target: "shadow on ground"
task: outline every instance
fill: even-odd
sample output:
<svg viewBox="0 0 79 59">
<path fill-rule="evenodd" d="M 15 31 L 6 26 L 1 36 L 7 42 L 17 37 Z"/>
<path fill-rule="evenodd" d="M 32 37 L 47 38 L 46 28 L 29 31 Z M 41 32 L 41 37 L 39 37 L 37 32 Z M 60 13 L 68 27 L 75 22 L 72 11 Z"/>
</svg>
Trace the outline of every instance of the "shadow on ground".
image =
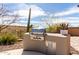
<svg viewBox="0 0 79 59">
<path fill-rule="evenodd" d="M 22 55 L 45 55 L 45 54 L 38 52 L 33 51 L 35 52 L 32 51 L 24 51 L 23 50 Z"/>
<path fill-rule="evenodd" d="M 44 54 L 39 52 L 33 51 L 24 51 L 23 50 L 22 55 L 46 55 Z M 70 47 L 70 55 L 77 54 L 75 55 L 79 55 L 79 51 L 73 47 L 71 45 Z"/>
</svg>

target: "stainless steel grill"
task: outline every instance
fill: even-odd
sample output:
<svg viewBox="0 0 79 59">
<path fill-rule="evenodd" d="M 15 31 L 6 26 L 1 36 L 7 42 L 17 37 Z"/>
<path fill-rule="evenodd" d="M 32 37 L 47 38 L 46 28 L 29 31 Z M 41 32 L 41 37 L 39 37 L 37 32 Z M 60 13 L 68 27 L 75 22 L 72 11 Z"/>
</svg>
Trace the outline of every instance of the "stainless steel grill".
<svg viewBox="0 0 79 59">
<path fill-rule="evenodd" d="M 32 29 L 32 30 L 30 34 L 31 39 L 36 40 L 44 40 L 45 39 L 46 31 L 45 29 Z"/>
</svg>

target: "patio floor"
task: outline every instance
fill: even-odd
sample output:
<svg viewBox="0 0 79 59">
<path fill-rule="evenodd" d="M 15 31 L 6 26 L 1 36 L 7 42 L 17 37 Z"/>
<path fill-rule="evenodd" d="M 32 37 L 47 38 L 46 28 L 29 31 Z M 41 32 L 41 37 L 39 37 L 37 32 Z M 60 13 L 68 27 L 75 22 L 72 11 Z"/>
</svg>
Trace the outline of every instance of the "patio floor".
<svg viewBox="0 0 79 59">
<path fill-rule="evenodd" d="M 70 52 L 73 54 L 79 55 L 79 37 L 73 36 L 72 38 L 71 36 L 70 44 L 71 44 L 70 48 Z"/>
<path fill-rule="evenodd" d="M 38 52 L 30 51 L 23 51 L 23 49 L 14 49 L 16 50 L 12 50 L 1 52 L 0 51 L 0 55 L 45 55 L 43 54 Z"/>
</svg>

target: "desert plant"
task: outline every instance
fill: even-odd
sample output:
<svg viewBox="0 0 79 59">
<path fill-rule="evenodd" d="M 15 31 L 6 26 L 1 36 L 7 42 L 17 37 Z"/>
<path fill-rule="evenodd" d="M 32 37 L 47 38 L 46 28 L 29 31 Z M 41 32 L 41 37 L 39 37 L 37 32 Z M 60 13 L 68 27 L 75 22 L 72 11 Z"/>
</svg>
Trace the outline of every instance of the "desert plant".
<svg viewBox="0 0 79 59">
<path fill-rule="evenodd" d="M 17 42 L 17 36 L 11 33 L 7 33 L 0 36 L 0 44 L 2 45 L 6 45 L 13 44 Z"/>
<path fill-rule="evenodd" d="M 51 32 L 55 33 L 60 32 L 58 31 L 62 28 L 58 25 L 56 24 L 54 25 L 48 26 L 48 29 L 47 27 L 46 32 Z"/>
<path fill-rule="evenodd" d="M 61 29 L 65 30 L 68 29 L 69 24 L 67 23 L 61 23 L 59 24 L 55 24 L 47 27 L 46 31 L 48 32 L 59 33 Z"/>
<path fill-rule="evenodd" d="M 61 23 L 60 25 L 61 29 L 66 30 L 68 29 L 69 24 L 67 23 Z"/>
<path fill-rule="evenodd" d="M 27 32 L 29 32 L 30 28 L 29 30 L 30 25 L 31 13 L 31 7 L 29 10 L 28 22 L 27 25 Z"/>
</svg>

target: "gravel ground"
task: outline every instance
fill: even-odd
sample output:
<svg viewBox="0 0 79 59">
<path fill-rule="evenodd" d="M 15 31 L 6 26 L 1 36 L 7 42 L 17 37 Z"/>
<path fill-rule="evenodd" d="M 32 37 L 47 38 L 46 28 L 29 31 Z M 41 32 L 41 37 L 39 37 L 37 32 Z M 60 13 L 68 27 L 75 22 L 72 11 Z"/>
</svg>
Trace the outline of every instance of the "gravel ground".
<svg viewBox="0 0 79 59">
<path fill-rule="evenodd" d="M 21 42 L 17 42 L 16 44 L 10 45 L 0 45 L 0 52 L 10 50 L 19 49 L 23 48 L 23 41 L 19 41 Z"/>
</svg>

